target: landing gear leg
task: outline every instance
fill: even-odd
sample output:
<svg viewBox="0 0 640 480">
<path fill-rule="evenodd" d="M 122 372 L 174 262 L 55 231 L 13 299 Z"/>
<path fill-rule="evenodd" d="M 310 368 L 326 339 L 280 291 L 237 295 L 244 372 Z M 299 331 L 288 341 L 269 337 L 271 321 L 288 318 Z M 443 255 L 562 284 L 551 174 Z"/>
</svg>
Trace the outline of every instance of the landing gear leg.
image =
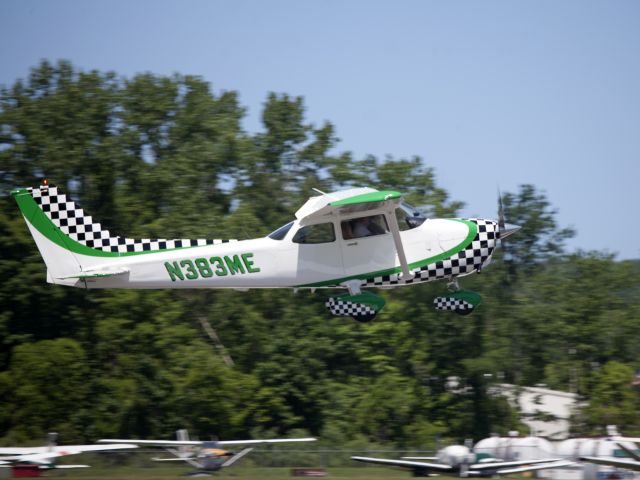
<svg viewBox="0 0 640 480">
<path fill-rule="evenodd" d="M 457 277 L 453 277 L 449 283 L 447 283 L 447 289 L 452 292 L 456 292 L 460 290 L 460 288 Z"/>
</svg>

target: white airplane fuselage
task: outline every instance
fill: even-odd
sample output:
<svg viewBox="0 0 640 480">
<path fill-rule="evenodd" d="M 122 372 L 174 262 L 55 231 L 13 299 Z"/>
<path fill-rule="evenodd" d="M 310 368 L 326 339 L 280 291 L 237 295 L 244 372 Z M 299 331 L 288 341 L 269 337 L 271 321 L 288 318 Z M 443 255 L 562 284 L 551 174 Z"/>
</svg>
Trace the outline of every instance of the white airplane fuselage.
<svg viewBox="0 0 640 480">
<path fill-rule="evenodd" d="M 275 240 L 268 237 L 171 250 L 166 250 L 116 258 L 85 257 L 76 253 L 80 263 L 87 266 L 88 270 L 127 269 L 127 274 L 80 279 L 49 275 L 49 281 L 84 288 L 279 288 L 317 288 L 338 285 L 347 279 L 381 279 L 374 285 L 380 287 L 404 285 L 421 281 L 429 281 L 467 275 L 486 266 L 489 262 L 498 237 L 484 241 L 483 254 L 479 255 L 477 245 L 471 245 L 476 234 L 471 230 L 478 225 L 475 220 L 465 221 L 454 219 L 427 219 L 418 227 L 400 232 L 408 263 L 415 270 L 438 261 L 444 262 L 462 254 L 467 259 L 473 258 L 474 262 L 452 273 L 444 267 L 441 272 L 418 279 L 397 279 L 399 261 L 391 233 L 346 240 L 340 234 L 339 222 L 335 221 L 336 240 L 329 243 L 307 244 L 294 243 L 292 239 L 300 225 L 296 220 L 283 240 Z M 497 224 L 492 221 L 483 221 L 487 225 L 497 231 Z M 64 253 L 62 247 L 52 244 L 49 248 L 58 248 L 60 256 Z M 42 235 L 31 227 L 33 236 Z"/>
</svg>

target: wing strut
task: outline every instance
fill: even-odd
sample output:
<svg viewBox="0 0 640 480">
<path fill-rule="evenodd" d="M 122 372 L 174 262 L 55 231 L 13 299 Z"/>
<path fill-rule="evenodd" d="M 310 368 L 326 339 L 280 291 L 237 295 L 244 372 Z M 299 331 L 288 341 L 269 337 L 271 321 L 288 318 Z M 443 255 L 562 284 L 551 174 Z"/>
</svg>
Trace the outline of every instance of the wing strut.
<svg viewBox="0 0 640 480">
<path fill-rule="evenodd" d="M 391 212 L 387 212 L 387 217 L 390 229 L 392 234 L 400 265 L 402 269 L 402 273 L 401 277 L 404 279 L 409 279 L 412 275 L 409 269 L 401 238 L 396 216 L 393 210 Z"/>
</svg>

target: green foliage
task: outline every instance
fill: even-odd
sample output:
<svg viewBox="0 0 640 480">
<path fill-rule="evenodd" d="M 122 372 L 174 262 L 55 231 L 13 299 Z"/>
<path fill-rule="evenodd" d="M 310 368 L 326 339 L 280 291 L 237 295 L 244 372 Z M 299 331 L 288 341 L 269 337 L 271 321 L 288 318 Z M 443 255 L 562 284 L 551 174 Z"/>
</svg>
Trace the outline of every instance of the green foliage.
<svg viewBox="0 0 640 480">
<path fill-rule="evenodd" d="M 42 438 L 49 429 L 61 432 L 66 442 L 94 440 L 100 437 L 170 437 L 176 428 L 188 428 L 193 436 L 226 438 L 307 432 L 321 436 L 328 447 L 338 443 L 354 448 L 385 446 L 434 448 L 436 437 L 455 442 L 521 428 L 517 413 L 503 398 L 491 395 L 492 382 L 546 383 L 555 388 L 577 391 L 589 400 L 573 421 L 576 432 L 594 433 L 602 424 L 616 422 L 638 434 L 639 391 L 630 385 L 640 350 L 640 268 L 637 262 L 621 262 L 595 251 L 565 255 L 564 242 L 573 232 L 557 225 L 550 201 L 531 184 L 503 196 L 506 218 L 524 228 L 505 242 L 488 273 L 464 279 L 465 287 L 480 292 L 485 300 L 473 316 L 464 318 L 435 312 L 430 305 L 444 285 L 421 285 L 383 292 L 387 306 L 371 325 L 329 316 L 322 303 L 326 294 L 284 291 L 87 291 L 47 285 L 45 268 L 14 203 L 6 195 L 13 187 L 36 185 L 43 176 L 64 188 L 112 232 L 146 238 L 249 238 L 266 234 L 290 220 L 315 187 L 325 191 L 356 185 L 403 191 L 408 201 L 432 216 L 453 216 L 463 206 L 436 183 L 435 172 L 419 158 L 354 159 L 350 152 L 336 152 L 337 138 L 332 124 L 306 124 L 303 99 L 282 94 L 269 93 L 262 114 L 264 131 L 249 136 L 240 126 L 244 111 L 235 92 L 216 93 L 199 77 L 176 75 L 167 78 L 144 73 L 124 80 L 111 73 L 77 71 L 67 62 L 41 62 L 28 78 L 0 91 L 0 276 L 0 437 L 4 443 Z"/>
</svg>

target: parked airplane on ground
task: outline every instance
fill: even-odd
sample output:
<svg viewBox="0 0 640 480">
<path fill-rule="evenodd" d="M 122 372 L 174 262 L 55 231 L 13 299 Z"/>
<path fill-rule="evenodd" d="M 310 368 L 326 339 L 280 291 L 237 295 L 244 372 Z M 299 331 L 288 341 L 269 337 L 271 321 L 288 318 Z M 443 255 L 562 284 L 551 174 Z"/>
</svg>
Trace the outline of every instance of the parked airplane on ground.
<svg viewBox="0 0 640 480">
<path fill-rule="evenodd" d="M 607 466 L 637 471 L 640 471 L 640 449 L 636 442 L 640 442 L 640 438 L 636 437 L 625 437 L 620 435 L 614 425 L 607 426 L 608 437 L 595 443 L 592 451 L 588 452 L 590 445 L 586 445 L 587 448 L 581 448 L 579 457 L 581 461 Z M 611 448 L 612 443 L 617 449 Z M 583 454 L 586 450 L 588 454 Z"/>
<path fill-rule="evenodd" d="M 60 465 L 55 463 L 58 458 L 65 456 L 89 452 L 98 452 L 138 448 L 136 445 L 124 443 L 97 445 L 68 445 L 60 446 L 56 444 L 57 433 L 50 433 L 49 438 L 48 445 L 40 447 L 4 447 L 0 448 L 0 466 L 10 466 L 20 464 L 30 464 L 38 466 L 41 469 L 59 469 L 86 468 L 90 465 Z"/>
<path fill-rule="evenodd" d="M 311 437 L 301 438 L 261 439 L 222 441 L 215 440 L 209 441 L 199 441 L 189 440 L 187 430 L 181 429 L 176 432 L 178 440 L 137 440 L 115 439 L 101 439 L 97 443 L 119 444 L 134 444 L 140 446 L 156 446 L 164 448 L 175 456 L 175 458 L 153 458 L 154 461 L 184 461 L 204 472 L 213 472 L 232 465 L 251 451 L 252 447 L 244 448 L 237 453 L 220 448 L 226 446 L 283 443 L 311 442 L 317 440 Z"/>
<path fill-rule="evenodd" d="M 437 457 L 404 457 L 398 460 L 372 457 L 351 456 L 353 460 L 369 463 L 398 467 L 412 470 L 414 476 L 431 476 L 438 473 L 451 474 L 457 474 L 462 477 L 474 476 L 489 477 L 512 474 L 545 469 L 562 467 L 573 464 L 575 462 L 554 458 L 531 460 L 505 461 L 492 458 L 486 458 L 478 461 L 475 454 L 467 447 L 462 445 L 451 445 L 440 450 Z"/>
<path fill-rule="evenodd" d="M 302 289 L 335 288 L 346 289 L 349 293 L 329 298 L 326 304 L 332 314 L 352 317 L 360 321 L 372 320 L 384 305 L 383 299 L 363 288 L 389 288 L 445 279 L 454 291 L 435 299 L 434 308 L 468 315 L 480 302 L 480 295 L 459 289 L 457 279 L 481 270 L 488 265 L 499 240 L 516 231 L 519 227 L 505 225 L 501 213 L 498 221 L 482 219 L 428 219 L 404 202 L 400 193 L 363 188 L 345 190 L 312 197 L 296 212 L 296 219 L 263 238 L 239 241 L 223 240 L 173 240 L 131 239 L 114 235 L 92 219 L 69 197 L 45 182 L 41 187 L 16 189 L 11 194 L 16 200 L 47 267 L 47 282 L 84 288 L 233 288 L 243 290 L 254 288 L 287 288 Z"/>
</svg>

